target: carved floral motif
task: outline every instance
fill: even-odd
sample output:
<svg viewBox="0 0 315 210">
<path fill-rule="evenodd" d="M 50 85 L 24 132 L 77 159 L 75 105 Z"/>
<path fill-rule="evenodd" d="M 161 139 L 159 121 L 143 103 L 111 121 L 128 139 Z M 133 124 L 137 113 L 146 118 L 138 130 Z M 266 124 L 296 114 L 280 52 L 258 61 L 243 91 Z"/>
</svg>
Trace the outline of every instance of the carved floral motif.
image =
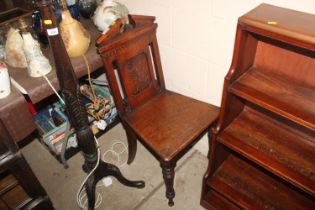
<svg viewBox="0 0 315 210">
<path fill-rule="evenodd" d="M 145 54 L 141 54 L 129 60 L 126 65 L 126 69 L 127 71 L 128 77 L 131 77 L 131 81 L 133 81 L 132 87 L 133 87 L 132 91 L 131 92 L 132 96 L 136 96 L 142 92 L 144 90 L 151 86 L 151 80 L 148 65 Z"/>
</svg>

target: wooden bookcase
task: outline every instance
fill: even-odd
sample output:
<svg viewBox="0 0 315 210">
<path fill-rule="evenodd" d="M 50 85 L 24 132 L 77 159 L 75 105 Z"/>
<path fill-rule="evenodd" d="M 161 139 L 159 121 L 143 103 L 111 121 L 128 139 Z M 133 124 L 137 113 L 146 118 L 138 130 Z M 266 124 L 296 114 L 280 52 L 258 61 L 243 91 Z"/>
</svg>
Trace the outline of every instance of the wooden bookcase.
<svg viewBox="0 0 315 210">
<path fill-rule="evenodd" d="M 218 122 L 212 134 L 209 156 L 209 165 L 203 181 L 201 201 L 201 205 L 208 209 L 315 209 L 315 15 L 295 11 L 265 4 L 263 4 L 239 18 L 237 29 L 232 65 L 225 79 L 221 108 Z"/>
<path fill-rule="evenodd" d="M 30 167 L 26 161 L 18 147 L 10 136 L 4 125 L 0 119 L 0 210 L 21 210 L 19 209 L 28 210 L 55 210 L 46 192 L 38 180 Z"/>
</svg>

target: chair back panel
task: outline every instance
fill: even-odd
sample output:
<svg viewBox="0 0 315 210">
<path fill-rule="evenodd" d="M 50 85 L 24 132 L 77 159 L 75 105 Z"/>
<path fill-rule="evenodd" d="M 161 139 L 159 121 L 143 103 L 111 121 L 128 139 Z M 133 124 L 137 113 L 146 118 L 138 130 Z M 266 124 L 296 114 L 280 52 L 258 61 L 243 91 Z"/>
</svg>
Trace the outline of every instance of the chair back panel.
<svg viewBox="0 0 315 210">
<path fill-rule="evenodd" d="M 164 80 L 160 60 L 156 37 L 156 24 L 151 23 L 131 30 L 121 34 L 119 38 L 109 44 L 112 47 L 103 46 L 99 48 L 105 68 L 105 71 L 112 90 L 113 95 L 120 114 L 125 114 L 126 111 L 130 111 L 144 103 L 165 89 Z"/>
</svg>

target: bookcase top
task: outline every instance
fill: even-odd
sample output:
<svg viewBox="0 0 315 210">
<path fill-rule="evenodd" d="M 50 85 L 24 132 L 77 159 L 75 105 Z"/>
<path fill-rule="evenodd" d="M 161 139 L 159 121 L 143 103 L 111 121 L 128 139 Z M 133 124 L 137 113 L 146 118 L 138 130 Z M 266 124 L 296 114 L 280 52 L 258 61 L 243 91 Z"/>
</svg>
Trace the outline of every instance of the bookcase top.
<svg viewBox="0 0 315 210">
<path fill-rule="evenodd" d="M 239 24 L 244 25 L 252 26 L 258 28 L 276 33 L 282 35 L 305 42 L 311 44 L 315 44 L 315 15 L 284 8 L 279 7 L 263 3 L 254 9 L 242 16 L 238 20 Z"/>
</svg>

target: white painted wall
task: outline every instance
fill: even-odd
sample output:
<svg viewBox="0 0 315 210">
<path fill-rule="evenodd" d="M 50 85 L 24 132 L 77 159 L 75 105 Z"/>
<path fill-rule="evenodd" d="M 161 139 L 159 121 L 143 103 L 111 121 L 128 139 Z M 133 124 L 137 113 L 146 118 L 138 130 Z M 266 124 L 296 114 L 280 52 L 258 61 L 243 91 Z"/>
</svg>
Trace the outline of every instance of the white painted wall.
<svg viewBox="0 0 315 210">
<path fill-rule="evenodd" d="M 311 13 L 315 13 L 315 0 L 208 0 L 117 0 L 127 6 L 131 14 L 152 15 L 157 17 L 156 21 L 159 25 L 157 33 L 161 56 L 163 69 L 167 88 L 176 92 L 193 97 L 197 99 L 217 105 L 220 105 L 224 77 L 226 74 L 231 64 L 237 18 L 258 5 L 263 2 L 279 6 Z M 204 137 L 196 146 L 203 154 L 207 154 L 208 150 L 208 145 L 207 138 Z"/>
</svg>

